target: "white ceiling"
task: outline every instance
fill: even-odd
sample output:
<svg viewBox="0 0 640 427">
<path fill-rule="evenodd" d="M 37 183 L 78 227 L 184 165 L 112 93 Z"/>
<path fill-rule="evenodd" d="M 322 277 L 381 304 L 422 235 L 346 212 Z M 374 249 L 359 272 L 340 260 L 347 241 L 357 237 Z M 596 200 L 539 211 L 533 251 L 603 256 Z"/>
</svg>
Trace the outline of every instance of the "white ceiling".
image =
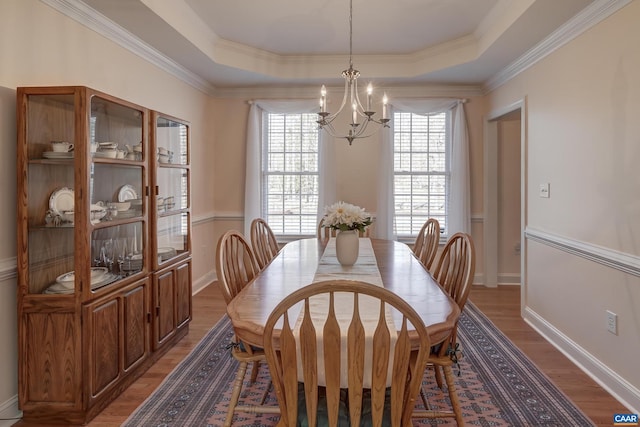
<svg viewBox="0 0 640 427">
<path fill-rule="evenodd" d="M 349 64 L 349 0 L 270 0 L 78 0 L 99 16 L 103 15 L 142 41 L 217 88 L 269 86 L 293 86 L 341 83 L 340 73 Z M 458 84 L 481 85 L 539 43 L 595 0 L 353 0 L 353 63 L 364 79 L 387 85 L 436 84 Z"/>
</svg>

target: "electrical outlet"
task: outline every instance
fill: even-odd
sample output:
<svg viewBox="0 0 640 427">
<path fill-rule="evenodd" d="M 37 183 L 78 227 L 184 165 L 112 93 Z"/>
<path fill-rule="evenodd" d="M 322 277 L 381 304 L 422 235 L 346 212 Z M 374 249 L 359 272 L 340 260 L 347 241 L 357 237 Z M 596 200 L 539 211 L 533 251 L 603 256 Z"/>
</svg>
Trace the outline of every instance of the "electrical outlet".
<svg viewBox="0 0 640 427">
<path fill-rule="evenodd" d="M 539 197 L 544 198 L 549 198 L 550 196 L 550 184 L 548 183 L 543 183 L 539 185 Z"/>
<path fill-rule="evenodd" d="M 606 312 L 607 318 L 607 330 L 615 335 L 617 335 L 618 334 L 617 329 L 617 314 L 616 314 L 611 311 L 607 310 Z"/>
</svg>

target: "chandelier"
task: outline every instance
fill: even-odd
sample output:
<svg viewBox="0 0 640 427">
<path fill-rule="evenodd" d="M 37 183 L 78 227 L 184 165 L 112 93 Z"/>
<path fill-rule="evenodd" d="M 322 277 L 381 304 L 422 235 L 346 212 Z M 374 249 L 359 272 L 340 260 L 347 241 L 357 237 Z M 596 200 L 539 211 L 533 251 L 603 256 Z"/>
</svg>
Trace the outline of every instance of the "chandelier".
<svg viewBox="0 0 640 427">
<path fill-rule="evenodd" d="M 343 71 L 342 75 L 345 80 L 344 94 L 340 108 L 333 114 L 327 111 L 327 99 L 326 88 L 323 84 L 321 91 L 319 119 L 317 121 L 320 129 L 325 129 L 333 138 L 343 138 L 347 140 L 350 146 L 354 139 L 363 138 L 370 136 L 376 131 L 365 134 L 368 126 L 372 122 L 383 127 L 389 128 L 389 121 L 387 104 L 388 100 L 385 92 L 382 103 L 382 116 L 379 120 L 374 118 L 376 112 L 372 110 L 372 105 L 373 88 L 370 82 L 367 87 L 366 104 L 364 107 L 359 99 L 357 79 L 360 75 L 359 71 L 353 68 L 352 51 L 353 29 L 352 19 L 353 15 L 353 0 L 350 0 L 349 25 L 349 68 Z M 349 107 L 351 111 L 350 127 L 347 132 L 341 133 L 337 132 L 332 123 L 340 114 L 349 100 Z"/>
</svg>

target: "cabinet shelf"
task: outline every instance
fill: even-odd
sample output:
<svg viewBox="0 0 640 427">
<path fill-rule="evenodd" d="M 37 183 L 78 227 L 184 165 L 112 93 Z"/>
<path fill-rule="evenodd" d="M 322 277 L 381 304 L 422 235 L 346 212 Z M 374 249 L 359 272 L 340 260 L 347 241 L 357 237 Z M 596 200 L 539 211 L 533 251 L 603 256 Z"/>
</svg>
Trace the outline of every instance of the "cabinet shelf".
<svg viewBox="0 0 640 427">
<path fill-rule="evenodd" d="M 73 166 L 74 164 L 74 158 L 62 159 L 54 159 L 38 158 L 36 159 L 30 159 L 29 162 L 31 164 L 41 164 L 56 165 Z"/>
<path fill-rule="evenodd" d="M 43 231 L 60 230 L 72 230 L 75 228 L 75 224 L 71 223 L 64 223 L 66 224 L 56 225 L 38 224 L 30 225 L 30 229 L 34 231 L 38 231 L 39 230 Z"/>
<path fill-rule="evenodd" d="M 132 160 L 111 158 L 97 158 L 93 157 L 91 162 L 98 164 L 102 163 L 107 164 L 113 164 L 132 165 L 136 165 L 140 166 L 145 165 L 145 162 L 143 161 Z"/>
</svg>

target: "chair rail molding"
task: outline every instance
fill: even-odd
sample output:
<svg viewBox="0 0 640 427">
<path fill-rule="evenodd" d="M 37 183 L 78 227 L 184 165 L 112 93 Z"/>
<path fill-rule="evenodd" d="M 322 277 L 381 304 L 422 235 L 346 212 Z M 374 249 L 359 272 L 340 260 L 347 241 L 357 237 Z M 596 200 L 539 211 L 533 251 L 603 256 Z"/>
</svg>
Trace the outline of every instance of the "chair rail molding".
<svg viewBox="0 0 640 427">
<path fill-rule="evenodd" d="M 563 251 L 615 269 L 636 276 L 640 276 L 640 257 L 601 246 L 569 238 L 529 227 L 525 229 L 525 237 L 529 240 L 535 241 Z"/>
<path fill-rule="evenodd" d="M 209 222 L 213 221 L 217 218 L 216 217 L 215 213 L 211 212 L 205 212 L 207 213 L 196 215 L 194 215 L 192 221 L 192 226 L 195 226 L 203 224 Z"/>
<path fill-rule="evenodd" d="M 0 283 L 17 277 L 17 257 L 9 257 L 11 258 L 0 259 Z"/>
</svg>

